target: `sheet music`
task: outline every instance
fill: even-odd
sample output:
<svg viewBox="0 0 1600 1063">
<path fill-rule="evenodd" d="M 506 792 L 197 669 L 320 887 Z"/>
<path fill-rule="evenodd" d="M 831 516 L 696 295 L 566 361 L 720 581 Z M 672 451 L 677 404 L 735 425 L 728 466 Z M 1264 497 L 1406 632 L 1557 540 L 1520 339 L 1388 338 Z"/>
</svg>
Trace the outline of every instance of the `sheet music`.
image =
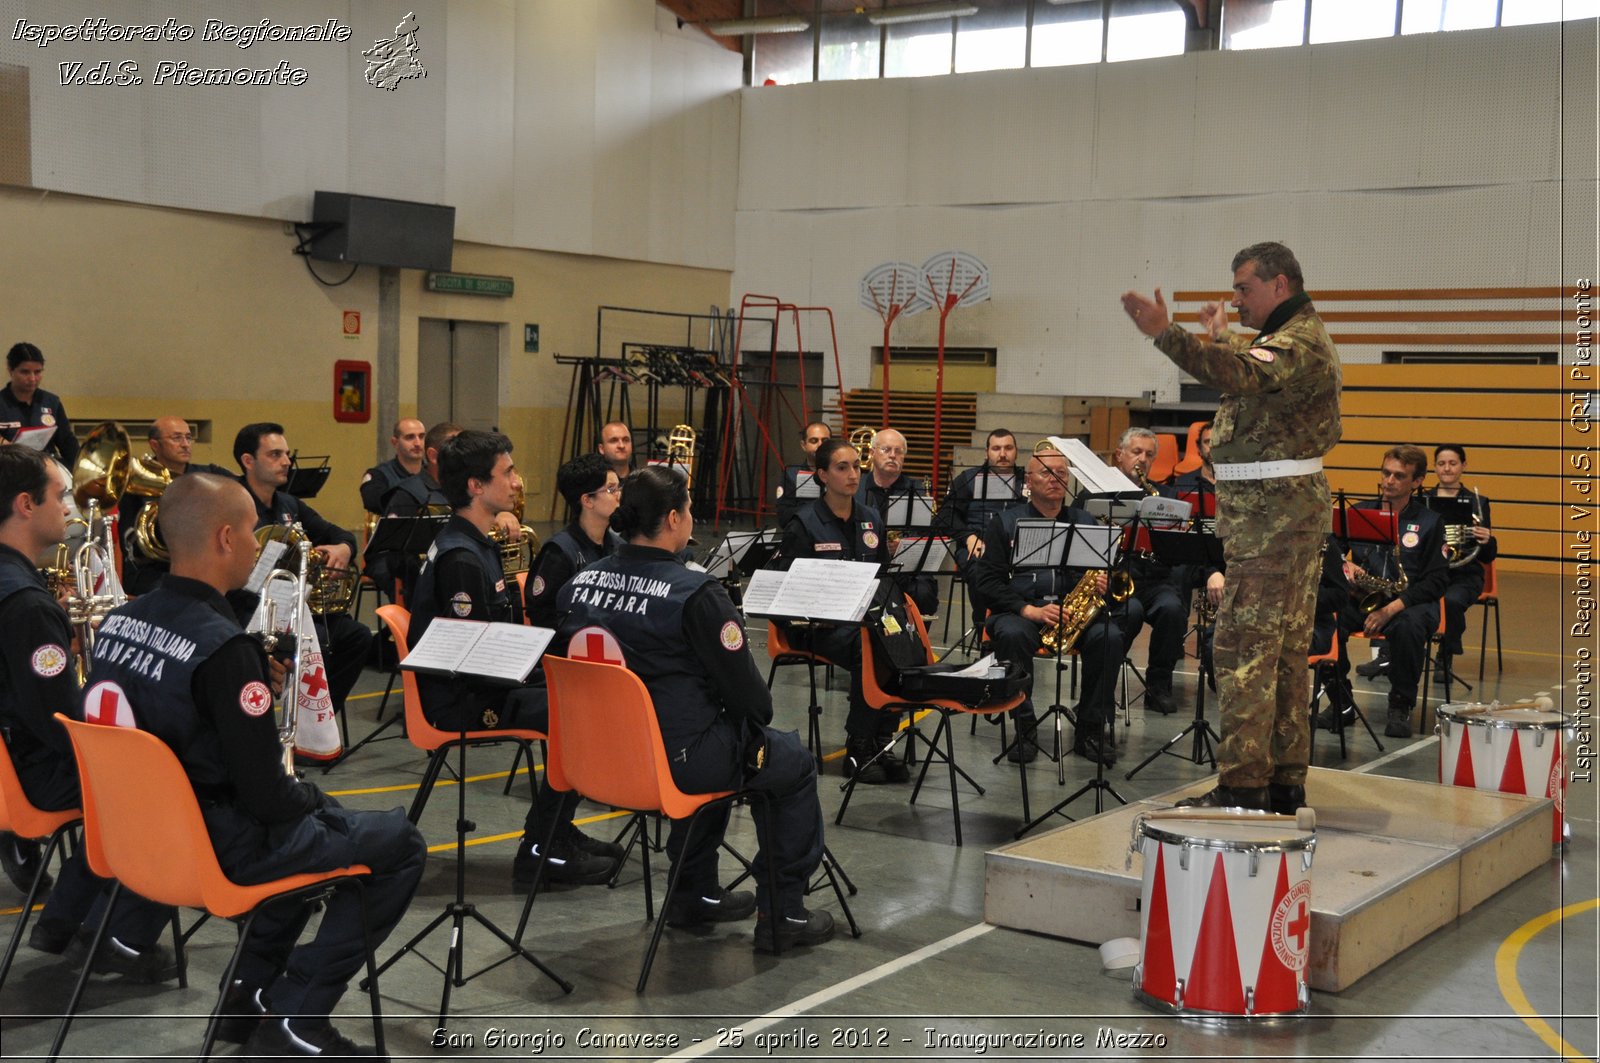
<svg viewBox="0 0 1600 1063">
<path fill-rule="evenodd" d="M 264 546 L 246 583 L 244 589 L 250 593 L 259 594 L 269 574 L 278 567 L 277 563 L 287 549 L 287 544 L 281 540 L 272 540 Z"/>
<path fill-rule="evenodd" d="M 455 672 L 462 658 L 477 640 L 481 629 L 486 626 L 485 622 L 466 620 L 439 618 L 432 621 L 421 639 L 413 646 L 401 666 L 411 670 L 422 669 L 445 672 Z"/>
<path fill-rule="evenodd" d="M 929 527 L 932 522 L 933 512 L 930 499 L 924 496 L 908 494 L 902 494 L 889 500 L 883 518 L 885 526 L 891 528 L 910 528 Z"/>
<path fill-rule="evenodd" d="M 816 478 L 814 472 L 802 470 L 797 473 L 797 484 L 795 495 L 797 499 L 813 499 L 822 497 L 822 485 Z"/>
<path fill-rule="evenodd" d="M 1005 675 L 1005 668 L 998 664 L 995 654 L 989 653 L 965 668 L 949 673 L 951 677 L 991 679 L 1003 679 Z"/>
<path fill-rule="evenodd" d="M 1100 494 L 1142 493 L 1142 489 L 1118 469 L 1102 462 L 1081 440 L 1051 435 L 1048 440 L 1065 455 L 1073 472 L 1091 493 Z"/>
<path fill-rule="evenodd" d="M 1088 498 L 1083 502 L 1082 509 L 1101 521 L 1119 526 L 1132 521 L 1140 513 L 1141 499 L 1107 498 Z"/>
<path fill-rule="evenodd" d="M 760 569 L 752 573 L 743 593 L 742 600 L 742 609 L 746 615 L 764 615 L 770 612 L 772 603 L 784 583 L 785 573 L 769 569 Z"/>
<path fill-rule="evenodd" d="M 43 453 L 57 430 L 55 426 L 18 427 L 15 437 L 11 441 L 11 445 L 17 445 Z"/>
<path fill-rule="evenodd" d="M 1072 525 L 1074 531 L 1067 557 L 1067 568 L 1107 569 L 1114 565 L 1118 556 L 1122 529 L 1097 524 L 1087 525 Z"/>
<path fill-rule="evenodd" d="M 272 580 L 267 587 L 259 608 L 265 608 L 266 602 L 271 601 L 274 611 L 274 627 L 279 631 L 289 630 L 295 624 L 299 605 L 294 582 L 280 578 Z"/>
<path fill-rule="evenodd" d="M 488 623 L 455 671 L 521 683 L 527 678 L 557 633 L 553 629 L 507 623 Z"/>
<path fill-rule="evenodd" d="M 876 588 L 879 566 L 872 563 L 803 558 L 795 560 L 784 577 L 782 587 L 769 606 L 771 615 L 853 622 L 860 622 Z"/>
<path fill-rule="evenodd" d="M 906 536 L 899 541 L 891 561 L 891 566 L 901 572 L 940 572 L 950 553 L 944 539 Z"/>
<path fill-rule="evenodd" d="M 1003 500 L 1015 499 L 1015 476 L 1008 480 L 999 473 L 988 472 L 975 476 L 972 485 L 973 499 L 982 501 Z"/>
<path fill-rule="evenodd" d="M 1058 567 L 1063 553 L 1068 526 L 1055 521 L 1036 518 L 1019 519 L 1016 526 L 1017 536 L 1013 551 L 1012 563 L 1014 568 Z"/>
</svg>

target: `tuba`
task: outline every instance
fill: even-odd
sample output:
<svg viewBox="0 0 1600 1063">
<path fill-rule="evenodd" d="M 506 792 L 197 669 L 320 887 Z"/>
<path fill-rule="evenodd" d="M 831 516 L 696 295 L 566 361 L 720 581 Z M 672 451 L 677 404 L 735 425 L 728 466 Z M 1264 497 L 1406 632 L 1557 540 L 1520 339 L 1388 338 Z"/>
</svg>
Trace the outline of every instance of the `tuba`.
<svg viewBox="0 0 1600 1063">
<path fill-rule="evenodd" d="M 139 556 L 147 560 L 166 561 L 171 558 L 158 527 L 159 499 L 173 480 L 170 471 L 158 463 L 152 455 L 131 459 L 123 493 L 141 496 L 149 499 L 138 511 L 131 534 L 127 540 Z"/>
<path fill-rule="evenodd" d="M 871 442 L 877 431 L 867 426 L 861 426 L 852 431 L 847 440 L 858 451 L 859 467 L 863 472 L 871 468 Z"/>
<path fill-rule="evenodd" d="M 258 543 L 257 561 L 270 543 L 280 542 L 289 550 L 298 550 L 303 543 L 311 555 L 307 563 L 308 571 L 304 593 L 312 613 L 321 616 L 347 611 L 353 602 L 358 576 L 353 568 L 339 569 L 329 568 L 323 555 L 312 550 L 309 538 L 299 523 L 266 525 L 256 531 L 255 537 Z"/>
</svg>

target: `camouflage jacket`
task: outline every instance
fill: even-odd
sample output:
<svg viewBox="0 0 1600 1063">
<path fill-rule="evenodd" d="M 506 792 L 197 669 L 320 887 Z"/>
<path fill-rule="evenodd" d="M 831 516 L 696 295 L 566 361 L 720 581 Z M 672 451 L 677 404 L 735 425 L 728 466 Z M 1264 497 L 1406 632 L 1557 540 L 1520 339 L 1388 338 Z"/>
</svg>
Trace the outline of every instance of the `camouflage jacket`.
<svg viewBox="0 0 1600 1063">
<path fill-rule="evenodd" d="M 1337 351 L 1308 298 L 1292 297 L 1267 323 L 1274 326 L 1252 339 L 1233 331 L 1214 341 L 1173 325 L 1155 339 L 1156 346 L 1177 365 L 1224 394 L 1213 427 L 1213 460 L 1219 464 L 1323 457 L 1339 440 L 1341 432 L 1339 401 L 1342 377 Z M 1227 541 L 1229 557 L 1253 556 L 1270 551 L 1274 538 L 1286 533 L 1323 534 L 1328 520 L 1329 497 L 1325 476 L 1319 475 L 1218 483 L 1218 535 Z"/>
</svg>

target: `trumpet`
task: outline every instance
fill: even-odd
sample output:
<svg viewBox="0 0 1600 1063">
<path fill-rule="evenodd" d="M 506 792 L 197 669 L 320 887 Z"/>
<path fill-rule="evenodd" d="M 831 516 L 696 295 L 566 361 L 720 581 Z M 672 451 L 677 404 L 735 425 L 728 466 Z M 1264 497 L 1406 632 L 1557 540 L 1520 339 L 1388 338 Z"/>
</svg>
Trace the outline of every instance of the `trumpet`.
<svg viewBox="0 0 1600 1063">
<path fill-rule="evenodd" d="M 294 544 L 298 551 L 297 574 L 275 569 L 266 579 L 256 617 L 252 622 L 251 633 L 257 637 L 270 657 L 288 642 L 290 649 L 289 667 L 283 691 L 279 729 L 280 755 L 285 774 L 292 777 L 295 773 L 295 750 L 299 717 L 302 670 L 306 661 L 306 642 L 315 635 L 301 629 L 300 618 L 309 593 L 312 549 L 308 539 L 302 533 Z M 274 580 L 291 583 L 292 617 L 281 631 L 277 624 L 276 603 L 270 592 Z"/>
</svg>

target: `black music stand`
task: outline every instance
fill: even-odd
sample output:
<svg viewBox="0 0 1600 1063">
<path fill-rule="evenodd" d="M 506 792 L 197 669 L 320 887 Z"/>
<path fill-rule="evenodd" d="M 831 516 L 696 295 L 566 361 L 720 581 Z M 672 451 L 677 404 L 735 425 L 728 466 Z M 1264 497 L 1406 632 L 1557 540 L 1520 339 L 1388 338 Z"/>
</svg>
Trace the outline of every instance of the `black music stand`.
<svg viewBox="0 0 1600 1063">
<path fill-rule="evenodd" d="M 1464 493 L 1450 498 L 1422 495 L 1423 503 L 1438 516 L 1442 525 L 1471 528 L 1479 522 L 1476 497 Z M 1473 685 L 1455 673 L 1451 664 L 1454 655 L 1446 653 L 1442 644 L 1437 661 L 1443 672 L 1444 698 L 1447 703 L 1452 700 L 1451 683 L 1459 683 L 1469 694 L 1473 689 Z M 1470 538 L 1470 530 L 1466 533 Z"/>
<path fill-rule="evenodd" d="M 1152 549 L 1157 558 L 1172 565 L 1191 565 L 1199 567 L 1223 567 L 1223 556 L 1221 543 L 1214 534 L 1198 530 L 1191 532 L 1152 529 L 1147 530 Z M 1164 754 L 1182 756 L 1172 752 L 1173 748 L 1187 736 L 1193 736 L 1192 752 L 1186 759 L 1197 765 L 1208 759 L 1213 769 L 1216 764 L 1215 745 L 1220 745 L 1221 738 L 1205 718 L 1205 693 L 1210 670 L 1202 656 L 1196 687 L 1194 718 L 1186 727 L 1124 776 L 1127 781 Z"/>
<path fill-rule="evenodd" d="M 409 952 L 413 952 L 444 975 L 441 1001 L 437 1027 L 442 1028 L 445 1024 L 452 987 L 459 987 L 509 961 L 520 957 L 562 988 L 564 994 L 570 994 L 574 987 L 480 911 L 466 899 L 465 876 L 466 834 L 476 829 L 476 823 L 465 816 L 466 749 L 468 744 L 468 727 L 464 718 L 459 732 L 456 839 L 455 898 L 445 904 L 442 910 L 377 969 L 373 977 L 379 976 Z M 470 918 L 510 947 L 509 954 L 468 975 L 464 974 L 465 924 Z M 444 968 L 417 950 L 419 944 L 448 921 L 452 929 Z M 476 675 L 479 681 L 497 683 L 494 679 Z M 537 657 L 527 665 L 530 673 L 537 662 Z M 451 678 L 466 678 L 458 673 L 449 673 Z M 365 979 L 360 988 L 368 987 Z M 517 685 L 507 681 L 506 686 Z"/>
<path fill-rule="evenodd" d="M 330 457 L 326 456 L 309 457 L 301 459 L 297 453 L 291 456 L 291 466 L 288 480 L 284 488 L 285 492 L 297 498 L 304 499 L 315 498 L 326 482 L 331 474 Z M 302 465 L 302 461 L 319 463 L 313 466 Z"/>
</svg>

